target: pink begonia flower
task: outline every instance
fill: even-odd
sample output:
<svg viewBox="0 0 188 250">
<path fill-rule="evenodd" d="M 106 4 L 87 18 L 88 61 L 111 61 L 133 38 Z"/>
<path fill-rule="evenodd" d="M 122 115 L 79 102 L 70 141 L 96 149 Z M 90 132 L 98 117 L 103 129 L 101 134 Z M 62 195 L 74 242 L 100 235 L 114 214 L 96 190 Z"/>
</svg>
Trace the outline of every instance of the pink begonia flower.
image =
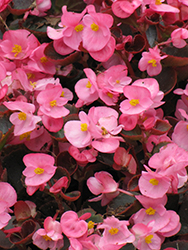
<svg viewBox="0 0 188 250">
<path fill-rule="evenodd" d="M 30 10 L 29 13 L 31 15 L 39 16 L 39 17 L 47 15 L 45 12 L 51 8 L 51 0 L 36 0 L 36 8 L 35 6 L 34 10 Z"/>
<path fill-rule="evenodd" d="M 118 187 L 118 183 L 115 182 L 112 176 L 112 175 L 107 172 L 103 171 L 102 171 L 94 174 L 95 177 L 90 177 L 87 181 L 87 185 L 90 191 L 94 194 L 99 196 L 95 198 L 89 200 L 90 202 L 94 201 L 98 201 L 101 200 L 101 205 L 104 206 L 108 204 L 111 200 L 119 195 Z M 102 195 L 99 195 L 100 194 Z"/>
<path fill-rule="evenodd" d="M 149 90 L 146 88 L 138 86 L 125 86 L 124 89 L 124 94 L 128 99 L 120 103 L 120 110 L 123 114 L 130 115 L 135 115 L 139 114 L 148 109 L 153 105 L 153 102 L 151 98 L 151 94 Z"/>
<path fill-rule="evenodd" d="M 12 0 L 1 0 L 0 5 L 0 12 L 2 12 Z"/>
<path fill-rule="evenodd" d="M 161 56 L 160 55 L 160 49 L 156 46 L 152 49 L 153 48 L 149 48 L 149 52 L 144 52 L 142 53 L 142 57 L 139 62 L 138 65 L 139 69 L 142 71 L 148 70 L 147 71 L 148 75 L 151 76 L 158 75 L 162 70 L 162 66 L 160 62 L 163 59 L 167 57 L 167 55 Z"/>
<path fill-rule="evenodd" d="M 121 114 L 119 118 L 119 123 L 123 125 L 124 126 L 123 129 L 127 131 L 133 130 L 136 126 L 139 118 L 139 115 L 135 114 L 137 115 L 131 115 Z"/>
<path fill-rule="evenodd" d="M 96 80 L 96 76 L 94 72 L 89 68 L 85 68 L 84 71 L 87 77 L 87 78 L 80 79 L 76 84 L 75 87 L 75 91 L 79 99 L 80 100 L 82 101 L 84 105 L 88 105 L 94 101 L 98 99 L 99 95 L 98 94 L 98 89 Z M 80 102 L 77 102 L 75 106 L 78 107 Z"/>
<path fill-rule="evenodd" d="M 36 37 L 28 31 L 24 29 L 20 30 L 12 30 L 6 31 L 3 35 L 3 39 L 0 44 L 0 55 L 11 60 L 22 60 L 30 56 L 31 52 L 37 47 L 39 46 L 39 43 Z"/>
<path fill-rule="evenodd" d="M 88 7 L 87 9 L 89 14 L 86 14 L 83 18 L 83 23 L 84 27 L 83 34 L 83 47 L 90 52 L 100 51 L 100 50 L 104 48 L 109 41 L 111 36 L 110 27 L 112 26 L 113 22 L 113 18 L 111 15 L 102 13 L 96 13 L 94 8 L 91 4 L 89 9 Z"/>
<path fill-rule="evenodd" d="M 80 166 L 84 167 L 90 162 L 94 162 L 96 161 L 96 157 L 98 154 L 98 153 L 95 149 L 91 148 L 92 149 L 86 150 L 86 149 L 81 152 L 80 153 L 79 149 L 71 145 L 68 150 L 69 154 L 75 159 Z"/>
<path fill-rule="evenodd" d="M 107 107 L 93 107 L 88 111 L 88 116 L 92 122 L 93 126 L 92 137 L 93 135 L 94 140 L 91 144 L 95 149 L 101 152 L 112 153 L 119 147 L 119 141 L 123 141 L 124 140 L 120 137 L 116 136 L 120 133 L 123 127 L 123 125 L 118 125 L 117 118 L 118 120 L 118 112 L 111 108 Z"/>
<path fill-rule="evenodd" d="M 49 189 L 50 192 L 55 194 L 61 192 L 62 187 L 63 188 L 67 188 L 68 186 L 68 178 L 65 176 L 63 176 L 63 177 L 56 181 L 54 185 Z"/>
<path fill-rule="evenodd" d="M 156 145 L 162 142 L 172 142 L 170 138 L 166 135 L 152 135 L 150 136 L 149 136 L 146 143 L 146 147 L 148 151 L 148 152 L 152 152 L 152 151 L 154 147 L 154 145 Z"/>
<path fill-rule="evenodd" d="M 180 11 L 179 9 L 172 6 L 168 4 L 162 3 L 166 0 L 143 0 L 143 4 L 147 5 L 149 4 L 150 9 L 154 10 L 155 12 L 159 12 L 159 13 L 163 12 L 167 12 L 168 14 L 168 12 L 173 13 L 179 13 Z"/>
<path fill-rule="evenodd" d="M 145 225 L 142 223 L 135 224 L 131 229 L 130 231 L 134 234 L 135 238 L 135 241 L 132 243 L 137 249 L 142 250 L 149 250 L 160 249 L 161 247 L 162 242 L 164 241 L 164 237 L 159 237 L 156 233 L 154 226 L 153 228 L 154 220 L 147 225 Z"/>
<path fill-rule="evenodd" d="M 29 58 L 31 58 L 30 59 L 27 64 L 31 71 L 37 71 L 53 75 L 55 74 L 56 70 L 55 64 L 49 61 L 45 55 L 44 52 L 45 49 L 48 44 L 49 43 L 43 43 L 35 49 L 33 50 Z"/>
<path fill-rule="evenodd" d="M 60 222 L 62 231 L 68 238 L 77 238 L 81 237 L 86 234 L 87 234 L 88 229 L 88 225 L 86 221 L 81 218 L 81 217 L 79 218 L 76 212 L 72 211 L 68 211 L 62 214 Z"/>
<path fill-rule="evenodd" d="M 33 243 L 33 244 L 40 248 L 45 250 L 46 249 L 50 248 L 51 250 L 55 250 L 63 247 L 64 246 L 64 242 L 62 232 L 60 223 L 49 216 L 44 221 L 44 229 L 41 228 L 36 231 L 32 237 Z"/>
<path fill-rule="evenodd" d="M 34 192 L 39 188 L 43 188 L 47 181 L 49 181 L 55 173 L 57 167 L 54 166 L 55 161 L 53 157 L 49 155 L 42 153 L 32 153 L 28 154 L 23 157 L 23 161 L 26 166 L 25 170 L 22 172 L 25 177 L 25 182 L 26 186 L 31 187 L 31 188 Z"/>
<path fill-rule="evenodd" d="M 7 73 L 6 67 L 4 66 L 3 62 L 0 62 L 0 67 L 1 73 L 0 78 L 0 82 L 6 77 Z"/>
<path fill-rule="evenodd" d="M 90 145 L 92 140 L 92 136 L 90 130 L 90 120 L 86 114 L 86 113 L 82 111 L 80 112 L 79 113 L 79 117 L 80 121 L 76 120 L 72 120 L 65 123 L 64 128 L 64 133 L 68 141 L 74 146 L 78 148 L 83 148 Z"/>
<path fill-rule="evenodd" d="M 0 87 L 0 100 L 1 102 L 6 95 L 8 90 L 8 85 L 4 85 L 1 89 Z"/>
<path fill-rule="evenodd" d="M 109 106 L 113 106 L 117 104 L 119 95 L 119 93 L 112 91 L 111 90 L 107 88 L 102 88 L 104 89 L 99 89 L 98 91 L 100 99 L 107 105 Z"/>
<path fill-rule="evenodd" d="M 112 10 L 115 15 L 121 18 L 126 18 L 133 14 L 134 11 L 141 5 L 142 1 L 140 0 L 134 0 L 130 2 L 129 0 L 116 0 L 118 1 L 114 1 L 112 5 Z"/>
<path fill-rule="evenodd" d="M 164 95 L 164 94 L 159 88 L 159 84 L 156 79 L 152 78 L 143 78 L 145 79 L 140 79 L 133 82 L 132 85 L 133 86 L 137 86 L 144 87 L 150 91 L 152 101 L 155 102 L 149 107 L 151 108 L 155 108 L 160 106 L 165 103 L 161 101 L 163 99 Z"/>
<path fill-rule="evenodd" d="M 131 78 L 127 76 L 127 67 L 124 65 L 114 65 L 107 70 L 97 75 L 97 83 L 99 87 L 99 88 L 103 89 L 105 87 L 111 90 L 112 91 L 119 93 L 123 93 L 123 90 L 124 86 L 129 85 L 132 80 Z"/>
<path fill-rule="evenodd" d="M 145 168 L 147 168 L 148 172 L 142 171 L 142 173 L 138 183 L 139 188 L 142 195 L 153 198 L 160 198 L 164 196 L 168 191 L 170 187 L 171 183 L 171 181 L 170 177 L 164 176 L 150 170 L 150 169 L 145 166 Z"/>
<path fill-rule="evenodd" d="M 124 220 L 119 220 L 113 216 L 112 217 L 108 217 L 105 219 L 104 219 L 103 223 L 98 225 L 97 228 L 98 229 L 104 229 L 104 231 L 101 240 L 102 243 L 108 245 L 106 244 L 114 245 L 123 246 L 128 243 L 132 243 L 135 239 L 134 235 L 129 231 L 127 227 L 129 224 L 129 222 Z"/>
<path fill-rule="evenodd" d="M 184 28 L 177 28 L 179 29 L 175 29 L 171 34 L 171 40 L 173 44 L 174 47 L 178 48 L 182 48 L 186 46 L 187 44 L 185 40 L 186 39 L 188 39 L 188 30 Z"/>
<path fill-rule="evenodd" d="M 35 129 L 37 126 L 36 124 L 41 121 L 41 118 L 38 116 L 33 115 L 33 114 L 35 111 L 35 107 L 33 104 L 20 101 L 16 101 L 12 102 L 11 101 L 9 102 L 3 102 L 3 103 L 8 109 L 13 110 L 18 110 L 21 112 L 15 112 L 12 114 L 11 115 L 9 119 L 10 119 L 11 123 L 15 125 L 14 130 L 14 135 L 17 136 L 18 136 L 27 132 L 29 132 Z"/>
<path fill-rule="evenodd" d="M 176 125 L 172 134 L 172 141 L 175 143 L 180 147 L 187 151 L 188 151 L 188 146 L 187 142 L 188 138 L 188 121 L 179 121 Z"/>
<path fill-rule="evenodd" d="M 57 118 L 61 118 L 69 114 L 69 110 L 64 107 L 68 100 L 61 95 L 64 95 L 63 88 L 62 89 L 61 85 L 53 86 L 55 85 L 51 85 L 48 87 L 47 85 L 47 88 L 39 93 L 37 97 L 37 101 L 40 105 L 38 112 L 41 115 L 45 115 L 56 119 Z"/>
<path fill-rule="evenodd" d="M 0 229 L 4 228 L 8 223 L 8 222 L 11 218 L 11 216 L 7 213 L 13 211 L 9 208 L 11 207 L 16 203 L 17 199 L 17 194 L 15 190 L 9 183 L 5 182 L 0 182 Z"/>
</svg>

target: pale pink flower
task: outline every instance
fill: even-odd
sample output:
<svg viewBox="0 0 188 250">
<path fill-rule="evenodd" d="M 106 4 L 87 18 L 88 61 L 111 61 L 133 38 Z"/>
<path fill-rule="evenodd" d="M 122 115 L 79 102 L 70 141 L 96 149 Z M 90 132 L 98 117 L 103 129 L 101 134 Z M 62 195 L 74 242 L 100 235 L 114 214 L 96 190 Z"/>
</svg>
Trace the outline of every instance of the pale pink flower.
<svg viewBox="0 0 188 250">
<path fill-rule="evenodd" d="M 41 16 L 39 17 L 47 15 L 45 12 L 51 8 L 51 0 L 36 0 L 36 8 L 35 6 L 34 10 L 29 11 L 29 12 L 30 15 Z"/>
<path fill-rule="evenodd" d="M 54 85 L 48 85 L 46 89 L 40 92 L 37 97 L 37 102 L 40 104 L 39 111 L 38 111 L 40 115 L 44 114 L 44 115 L 57 119 L 57 118 L 61 118 L 69 114 L 69 110 L 64 107 L 68 100 L 62 96 L 64 95 L 63 89 L 60 84 L 56 86 Z"/>
<path fill-rule="evenodd" d="M 125 86 L 124 89 L 124 95 L 129 99 L 127 99 L 120 103 L 120 110 L 123 114 L 130 115 L 134 115 L 139 114 L 148 109 L 153 105 L 153 102 L 151 98 L 151 94 L 149 90 L 146 88 L 145 88 L 138 86 Z"/>
<path fill-rule="evenodd" d="M 79 218 L 76 212 L 72 211 L 68 211 L 62 214 L 60 222 L 62 231 L 68 238 L 77 238 L 81 237 L 86 234 L 87 234 L 88 229 L 88 225 L 86 221 L 82 219 L 82 217 Z"/>
<path fill-rule="evenodd" d="M 14 135 L 17 136 L 18 136 L 27 132 L 29 132 L 33 130 L 37 127 L 37 123 L 41 121 L 41 118 L 38 116 L 33 115 L 33 114 L 35 111 L 35 107 L 33 104 L 24 102 L 22 101 L 18 101 L 10 102 L 12 101 L 8 102 L 5 102 L 3 103 L 8 109 L 13 110 L 19 110 L 19 112 L 15 112 L 10 116 L 10 120 L 13 125 L 15 125 L 14 130 Z"/>
<path fill-rule="evenodd" d="M 38 229 L 34 234 L 32 238 L 33 242 L 33 244 L 37 246 L 41 249 L 45 249 L 43 250 L 50 248 L 51 250 L 55 250 L 63 247 L 64 246 L 64 242 L 62 232 L 60 223 L 49 216 L 44 221 L 44 229 Z"/>
<path fill-rule="evenodd" d="M 181 48 L 185 47 L 187 44 L 185 40 L 186 39 L 188 39 L 188 30 L 184 28 L 177 28 L 179 29 L 175 29 L 171 34 L 171 40 L 173 44 L 174 47 Z"/>
<path fill-rule="evenodd" d="M 55 194 L 61 192 L 62 187 L 63 188 L 67 188 L 68 186 L 68 178 L 65 176 L 63 176 L 63 177 L 56 181 L 54 185 L 49 189 L 50 192 Z"/>
<path fill-rule="evenodd" d="M 104 229 L 104 230 L 100 243 L 108 245 L 107 244 L 118 246 L 123 246 L 128 243 L 132 243 L 135 239 L 134 235 L 129 231 L 127 227 L 129 224 L 129 222 L 124 220 L 119 220 L 113 216 L 112 217 L 108 217 L 105 219 L 104 219 L 103 223 L 97 226 L 97 229 Z"/>
<path fill-rule="evenodd" d="M 135 0 L 131 1 L 127 0 L 117 0 L 113 2 L 112 6 L 112 10 L 115 15 L 121 18 L 126 18 L 133 14 L 134 11 L 141 5 L 142 1 L 140 0 Z"/>
<path fill-rule="evenodd" d="M 147 70 L 148 75 L 151 76 L 158 75 L 162 70 L 162 66 L 160 62 L 163 59 L 167 57 L 167 55 L 161 56 L 160 55 L 160 49 L 156 46 L 152 49 L 153 48 L 149 48 L 149 52 L 144 52 L 142 53 L 142 57 L 139 62 L 138 66 L 141 71 L 143 71 Z"/>
<path fill-rule="evenodd" d="M 179 9 L 172 6 L 168 4 L 162 3 L 166 0 L 146 0 L 142 1 L 146 4 L 149 4 L 150 9 L 154 10 L 156 12 L 165 12 L 169 13 L 167 12 L 174 13 L 179 13 Z"/>
<path fill-rule="evenodd" d="M 24 169 L 23 174 L 26 178 L 25 177 L 25 182 L 26 186 L 31 187 L 37 188 L 38 189 L 41 185 L 45 185 L 47 181 L 49 181 L 55 173 L 57 167 L 54 166 L 55 161 L 53 157 L 49 155 L 42 153 L 32 153 L 28 154 L 23 157 L 23 161 L 26 166 L 25 171 Z"/>
<path fill-rule="evenodd" d="M 22 60 L 30 56 L 31 52 L 38 46 L 39 46 L 39 43 L 36 37 L 28 31 L 24 29 L 20 30 L 12 30 L 6 31 L 3 35 L 3 39 L 1 43 L 0 44 L 0 55 L 11 60 Z"/>
<path fill-rule="evenodd" d="M 90 8 L 88 8 L 88 13 L 90 14 L 86 14 L 83 18 L 83 24 L 85 27 L 83 31 L 83 47 L 90 52 L 91 52 L 99 51 L 104 48 L 109 41 L 111 36 L 110 27 L 111 27 L 113 23 L 113 19 L 111 15 L 102 13 L 96 13 L 94 7 L 90 5 Z"/>
<path fill-rule="evenodd" d="M 16 203 L 17 199 L 17 194 L 13 187 L 8 183 L 6 182 L 0 182 L 0 229 L 4 228 L 8 223 L 11 218 L 11 216 L 7 213 L 13 211 L 9 208 L 11 207 Z"/>
<path fill-rule="evenodd" d="M 115 182 L 112 176 L 112 175 L 107 172 L 103 171 L 102 171 L 94 174 L 95 177 L 90 177 L 87 181 L 87 185 L 90 191 L 94 194 L 99 196 L 88 201 L 97 201 L 101 200 L 101 205 L 104 206 L 108 204 L 112 199 L 119 195 L 118 187 L 118 183 Z M 100 193 L 102 195 L 99 195 Z"/>
</svg>

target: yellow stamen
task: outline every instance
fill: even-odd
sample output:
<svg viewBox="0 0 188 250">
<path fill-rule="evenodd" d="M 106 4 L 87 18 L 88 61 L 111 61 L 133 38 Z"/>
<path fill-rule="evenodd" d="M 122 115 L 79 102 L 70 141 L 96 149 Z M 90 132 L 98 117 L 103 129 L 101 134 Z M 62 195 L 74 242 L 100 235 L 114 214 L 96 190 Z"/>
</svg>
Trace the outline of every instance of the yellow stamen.
<svg viewBox="0 0 188 250">
<path fill-rule="evenodd" d="M 84 131 L 82 132 L 87 131 L 87 123 L 82 123 L 81 126 L 81 131 Z"/>
<path fill-rule="evenodd" d="M 133 99 L 128 102 L 133 106 L 137 106 L 135 105 L 139 104 L 139 99 Z"/>
<path fill-rule="evenodd" d="M 94 228 L 94 224 L 96 224 L 92 221 L 89 221 L 88 224 L 88 229 L 90 229 Z"/>
<path fill-rule="evenodd" d="M 90 81 L 88 81 L 88 83 L 86 85 L 87 88 L 91 88 L 92 85 Z"/>
<path fill-rule="evenodd" d="M 152 64 L 153 67 L 156 67 L 157 66 L 156 61 L 155 59 L 152 59 L 147 62 L 150 64 Z"/>
<path fill-rule="evenodd" d="M 93 23 L 91 25 L 91 29 L 94 31 L 98 31 L 99 30 L 99 26 L 97 24 Z"/>
<path fill-rule="evenodd" d="M 44 171 L 44 169 L 42 168 L 37 167 L 34 171 L 35 173 L 39 175 L 43 173 Z"/>
<path fill-rule="evenodd" d="M 65 92 L 63 90 L 60 96 L 63 97 L 64 97 Z"/>
<path fill-rule="evenodd" d="M 149 180 L 149 184 L 150 183 L 155 186 L 156 185 L 158 185 L 159 181 L 154 178 L 153 178 Z"/>
<path fill-rule="evenodd" d="M 30 138 L 31 131 L 29 132 L 24 133 L 19 136 L 20 141 L 26 138 L 27 142 L 28 140 L 29 142 Z"/>
<path fill-rule="evenodd" d="M 48 59 L 44 56 L 40 58 L 41 63 L 45 64 L 47 61 L 48 63 Z"/>
<path fill-rule="evenodd" d="M 186 127 L 188 131 L 188 124 Z"/>
<path fill-rule="evenodd" d="M 57 101 L 55 100 L 51 101 L 50 102 L 50 106 L 52 107 L 57 106 Z"/>
<path fill-rule="evenodd" d="M 52 240 L 49 236 L 45 235 L 41 237 L 44 237 L 42 238 L 46 240 L 44 241 L 51 241 Z"/>
<path fill-rule="evenodd" d="M 18 118 L 21 120 L 26 120 L 27 116 L 26 113 L 22 112 L 21 111 L 18 115 Z"/>
<path fill-rule="evenodd" d="M 108 97 L 113 98 L 113 94 L 109 92 L 107 94 Z"/>
<path fill-rule="evenodd" d="M 150 207 L 145 211 L 146 213 L 146 214 L 150 215 L 154 215 L 156 210 L 151 207 Z"/>
<path fill-rule="evenodd" d="M 161 3 L 162 5 L 161 0 L 156 0 L 155 3 L 157 5 L 161 5 Z"/>
<path fill-rule="evenodd" d="M 22 47 L 20 45 L 14 44 L 14 47 L 12 47 L 12 51 L 11 52 L 15 53 L 14 56 L 15 57 L 20 53 L 22 52 Z"/>
<path fill-rule="evenodd" d="M 117 228 L 113 228 L 113 226 L 109 231 L 110 234 L 113 235 L 117 234 L 119 230 Z"/>
<path fill-rule="evenodd" d="M 78 25 L 74 28 L 76 32 L 79 32 L 83 30 L 84 26 L 85 25 L 80 24 Z"/>
<path fill-rule="evenodd" d="M 32 73 L 27 73 L 27 77 L 28 79 L 33 78 L 36 76 Z"/>
<path fill-rule="evenodd" d="M 152 240 L 151 240 L 153 237 L 153 235 L 149 235 L 145 237 L 145 242 L 148 244 L 152 243 Z"/>
<path fill-rule="evenodd" d="M 103 130 L 102 135 L 104 135 L 108 134 L 108 131 L 103 127 L 102 128 L 101 126 L 102 132 Z"/>
<path fill-rule="evenodd" d="M 37 83 L 35 82 L 29 81 L 31 86 L 34 88 L 35 88 Z"/>
<path fill-rule="evenodd" d="M 120 82 L 120 80 L 116 80 L 116 83 L 119 84 Z"/>
</svg>

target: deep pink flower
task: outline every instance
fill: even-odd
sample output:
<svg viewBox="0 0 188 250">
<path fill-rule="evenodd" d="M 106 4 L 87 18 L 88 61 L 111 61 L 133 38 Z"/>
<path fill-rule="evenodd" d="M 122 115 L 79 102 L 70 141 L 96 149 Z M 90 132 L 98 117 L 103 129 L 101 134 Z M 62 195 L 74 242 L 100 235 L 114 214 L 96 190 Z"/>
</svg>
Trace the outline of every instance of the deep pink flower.
<svg viewBox="0 0 188 250">
<path fill-rule="evenodd" d="M 138 66 L 141 71 L 143 71 L 147 70 L 148 75 L 151 76 L 158 75 L 162 70 L 162 66 L 160 62 L 163 59 L 167 57 L 167 55 L 161 56 L 160 55 L 160 49 L 156 46 L 152 49 L 153 48 L 149 48 L 149 52 L 144 52 L 142 53 L 142 57 L 139 62 Z"/>
<path fill-rule="evenodd" d="M 0 44 L 1 52 L 0 50 L 0 55 L 11 60 L 22 60 L 28 57 L 31 53 L 39 44 L 39 43 L 36 37 L 28 31 L 24 29 L 20 30 L 12 30 L 6 31 L 3 35 L 3 39 L 1 43 Z"/>
<path fill-rule="evenodd" d="M 68 186 L 68 178 L 65 176 L 63 176 L 63 177 L 56 181 L 54 185 L 49 189 L 50 192 L 55 194 L 60 192 L 62 188 L 67 188 Z"/>
<path fill-rule="evenodd" d="M 0 12 L 2 12 L 12 0 L 1 0 L 0 5 Z"/>
<path fill-rule="evenodd" d="M 115 15 L 121 18 L 126 18 L 133 14 L 134 11 L 141 5 L 142 1 L 140 0 L 135 0 L 131 1 L 127 0 L 116 0 L 118 1 L 114 1 L 112 5 L 112 10 Z"/>
<path fill-rule="evenodd" d="M 186 39 L 188 38 L 188 30 L 184 28 L 177 28 L 179 29 L 175 29 L 171 34 L 171 40 L 172 42 L 174 47 L 181 48 L 185 47 L 187 44 L 185 40 Z"/>
</svg>

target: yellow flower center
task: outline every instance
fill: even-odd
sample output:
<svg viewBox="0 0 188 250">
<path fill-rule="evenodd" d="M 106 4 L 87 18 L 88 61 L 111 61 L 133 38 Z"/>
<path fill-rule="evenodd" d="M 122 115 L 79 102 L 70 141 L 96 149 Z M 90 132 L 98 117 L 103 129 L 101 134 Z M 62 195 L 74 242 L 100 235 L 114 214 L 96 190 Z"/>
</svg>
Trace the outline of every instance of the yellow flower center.
<svg viewBox="0 0 188 250">
<path fill-rule="evenodd" d="M 153 178 L 149 180 L 149 184 L 150 183 L 155 186 L 156 185 L 158 185 L 159 181 L 154 178 Z"/>
<path fill-rule="evenodd" d="M 117 234 L 119 230 L 117 228 L 113 228 L 113 226 L 109 231 L 110 234 L 113 235 Z"/>
<path fill-rule="evenodd" d="M 87 88 L 91 88 L 92 85 L 90 81 L 88 81 L 88 83 L 86 85 Z"/>
<path fill-rule="evenodd" d="M 12 51 L 11 52 L 15 53 L 14 56 L 15 57 L 20 53 L 22 52 L 22 47 L 20 45 L 14 44 L 14 47 L 12 47 Z"/>
<path fill-rule="evenodd" d="M 41 174 L 45 171 L 43 170 L 45 169 L 38 167 L 34 170 L 35 174 L 41 175 L 39 174 Z"/>
<path fill-rule="evenodd" d="M 135 105 L 139 104 L 139 99 L 133 99 L 128 102 L 133 106 L 137 106 Z"/>
<path fill-rule="evenodd" d="M 57 106 L 57 101 L 55 100 L 51 101 L 50 102 L 50 106 L 52 107 Z"/>
<path fill-rule="evenodd" d="M 19 136 L 20 141 L 24 139 L 25 137 L 27 141 L 29 141 L 30 139 L 30 137 L 31 131 L 29 132 L 24 133 Z"/>
<path fill-rule="evenodd" d="M 156 61 L 155 59 L 152 59 L 147 62 L 150 64 L 152 64 L 153 67 L 156 67 L 157 66 Z"/>
<path fill-rule="evenodd" d="M 113 94 L 109 92 L 107 94 L 108 97 L 113 98 Z"/>
<path fill-rule="evenodd" d="M 120 80 L 116 80 L 116 83 L 119 84 L 120 82 Z"/>
<path fill-rule="evenodd" d="M 145 237 L 145 242 L 148 244 L 152 243 L 152 240 L 151 240 L 153 237 L 153 235 L 149 235 Z"/>
<path fill-rule="evenodd" d="M 96 224 L 92 221 L 89 221 L 88 224 L 88 229 L 90 229 L 94 228 L 94 224 Z"/>
<path fill-rule="evenodd" d="M 102 135 L 104 135 L 108 134 L 108 131 L 103 127 L 101 127 L 102 131 Z"/>
<path fill-rule="evenodd" d="M 48 59 L 44 56 L 40 58 L 41 63 L 45 64 L 47 61 L 48 63 Z"/>
<path fill-rule="evenodd" d="M 155 0 L 155 4 L 158 5 L 162 4 L 161 1 L 162 0 Z"/>
<path fill-rule="evenodd" d="M 44 237 L 42 238 L 46 240 L 44 241 L 51 241 L 52 240 L 49 236 L 45 235 L 41 237 Z"/>
<path fill-rule="evenodd" d="M 94 31 L 98 31 L 99 30 L 99 26 L 97 24 L 93 23 L 91 25 L 91 29 Z"/>
<path fill-rule="evenodd" d="M 33 78 L 36 76 L 32 73 L 27 73 L 27 77 L 28 79 Z"/>
<path fill-rule="evenodd" d="M 82 132 L 87 131 L 87 126 L 88 128 L 87 123 L 82 123 L 81 126 L 81 131 L 84 131 Z"/>
<path fill-rule="evenodd" d="M 188 131 L 188 124 L 186 127 Z"/>
<path fill-rule="evenodd" d="M 35 82 L 29 81 L 31 86 L 34 88 L 35 88 L 37 83 Z"/>
<path fill-rule="evenodd" d="M 150 207 L 145 211 L 146 213 L 146 214 L 150 215 L 154 215 L 156 210 L 151 207 Z"/>
<path fill-rule="evenodd" d="M 66 92 L 62 91 L 61 95 L 59 96 L 64 97 L 64 93 Z"/>
<path fill-rule="evenodd" d="M 80 24 L 78 25 L 74 28 L 76 32 L 79 32 L 83 30 L 84 26 L 85 25 Z"/>
<path fill-rule="evenodd" d="M 21 120 L 26 120 L 27 116 L 26 113 L 22 112 L 21 111 L 18 115 L 18 118 Z"/>
</svg>

